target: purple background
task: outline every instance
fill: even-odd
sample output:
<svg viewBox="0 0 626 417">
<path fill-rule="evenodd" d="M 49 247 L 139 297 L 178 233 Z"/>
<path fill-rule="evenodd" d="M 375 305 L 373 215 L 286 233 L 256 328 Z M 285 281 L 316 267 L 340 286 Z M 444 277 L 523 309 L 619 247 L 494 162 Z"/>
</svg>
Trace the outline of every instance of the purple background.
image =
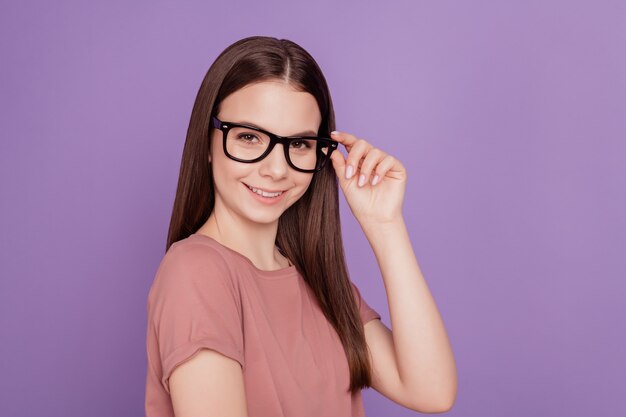
<svg viewBox="0 0 626 417">
<path fill-rule="evenodd" d="M 404 212 L 418 261 L 443 316 L 454 349 L 459 375 L 459 394 L 450 416 L 626 416 L 626 220 L 626 4 L 622 1 L 452 1 L 377 2 L 165 2 L 3 2 L 0 11 L 1 84 L 0 201 L 0 416 L 143 416 L 145 365 L 146 295 L 163 252 L 187 124 L 200 81 L 217 55 L 232 42 L 252 34 L 294 39 L 315 57 L 328 78 L 336 109 L 337 128 L 364 138 L 402 160 L 409 172 Z M 383 283 L 372 251 L 342 197 L 343 230 L 351 275 L 370 304 L 390 323 Z M 415 414 L 369 389 L 363 395 L 368 416 L 406 416 Z"/>
</svg>

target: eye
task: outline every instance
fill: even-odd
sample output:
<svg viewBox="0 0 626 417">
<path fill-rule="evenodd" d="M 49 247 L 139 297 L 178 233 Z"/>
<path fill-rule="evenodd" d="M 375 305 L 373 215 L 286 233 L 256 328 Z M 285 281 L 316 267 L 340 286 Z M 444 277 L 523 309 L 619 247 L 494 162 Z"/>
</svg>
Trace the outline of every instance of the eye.
<svg viewBox="0 0 626 417">
<path fill-rule="evenodd" d="M 237 135 L 237 139 L 239 139 L 245 142 L 251 142 L 255 139 L 259 139 L 257 136 L 251 133 L 241 133 Z"/>
<path fill-rule="evenodd" d="M 311 143 L 310 142 L 312 141 L 302 140 L 295 140 L 291 142 L 291 146 L 294 148 L 299 149 L 307 149 L 312 147 Z"/>
</svg>

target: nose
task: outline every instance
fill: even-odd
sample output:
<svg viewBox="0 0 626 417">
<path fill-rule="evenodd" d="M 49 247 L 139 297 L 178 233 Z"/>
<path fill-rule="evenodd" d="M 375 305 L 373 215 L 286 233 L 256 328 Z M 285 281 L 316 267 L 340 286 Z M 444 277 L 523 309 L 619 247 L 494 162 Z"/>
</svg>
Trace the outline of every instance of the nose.
<svg viewBox="0 0 626 417">
<path fill-rule="evenodd" d="M 280 178 L 285 176 L 290 168 L 286 160 L 284 152 L 284 144 L 277 143 L 272 150 L 264 159 L 260 161 L 261 163 L 260 173 L 264 175 L 266 174 L 272 177 L 276 178 Z"/>
</svg>

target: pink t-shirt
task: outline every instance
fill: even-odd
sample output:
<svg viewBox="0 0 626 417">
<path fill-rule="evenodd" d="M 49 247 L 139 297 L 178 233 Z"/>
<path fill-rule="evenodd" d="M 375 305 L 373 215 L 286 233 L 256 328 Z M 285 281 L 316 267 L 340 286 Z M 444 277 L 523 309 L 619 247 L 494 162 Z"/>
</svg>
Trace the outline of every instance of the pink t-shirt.
<svg viewBox="0 0 626 417">
<path fill-rule="evenodd" d="M 248 258 L 205 235 L 194 234 L 170 246 L 159 266 L 148 295 L 147 357 L 148 361 L 145 397 L 146 417 L 174 417 L 169 388 L 169 377 L 176 366 L 189 359 L 202 348 L 210 348 L 239 362 L 242 366 L 249 417 L 301 417 L 314 416 L 353 417 L 365 415 L 360 391 L 352 396 L 348 391 L 350 375 L 345 351 L 335 330 L 323 314 L 310 288 L 294 266 L 272 271 L 259 270 Z M 381 316 L 365 302 L 356 286 L 352 283 L 353 292 L 358 304 L 362 324 Z"/>
</svg>

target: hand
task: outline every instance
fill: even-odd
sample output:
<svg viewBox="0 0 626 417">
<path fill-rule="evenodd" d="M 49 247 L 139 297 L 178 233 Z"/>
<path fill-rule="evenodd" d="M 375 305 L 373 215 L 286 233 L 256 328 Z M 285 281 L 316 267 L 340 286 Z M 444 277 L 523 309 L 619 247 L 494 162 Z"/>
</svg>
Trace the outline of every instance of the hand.
<svg viewBox="0 0 626 417">
<path fill-rule="evenodd" d="M 347 160 L 338 149 L 333 152 L 330 158 L 338 178 L 339 183 L 353 214 L 362 226 L 366 224 L 390 222 L 402 216 L 402 207 L 407 177 L 406 169 L 399 160 L 379 149 L 374 147 L 365 140 L 344 132 L 331 132 L 332 139 L 344 145 L 348 153 Z M 352 166 L 352 174 L 350 178 L 346 177 L 348 166 Z M 358 184 L 362 175 L 361 185 Z"/>
</svg>

